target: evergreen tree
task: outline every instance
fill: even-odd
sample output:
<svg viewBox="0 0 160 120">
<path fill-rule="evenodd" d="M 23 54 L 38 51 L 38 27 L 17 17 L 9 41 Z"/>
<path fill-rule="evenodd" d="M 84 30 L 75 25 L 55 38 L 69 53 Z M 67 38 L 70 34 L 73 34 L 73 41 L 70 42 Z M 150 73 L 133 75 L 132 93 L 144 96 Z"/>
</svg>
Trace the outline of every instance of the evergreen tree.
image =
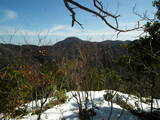
<svg viewBox="0 0 160 120">
<path fill-rule="evenodd" d="M 145 90 L 150 97 L 151 95 L 151 114 L 153 111 L 153 102 L 154 98 L 160 97 L 160 93 L 159 95 L 160 89 L 160 78 L 159 80 L 160 74 L 160 32 L 160 0 L 156 0 L 153 2 L 153 6 L 157 8 L 157 12 L 155 13 L 155 17 L 156 18 L 152 19 L 147 18 L 148 20 L 146 24 L 145 23 L 144 32 L 147 34 L 143 37 L 141 37 L 137 40 L 133 42 L 129 45 L 129 50 L 132 57 L 130 58 L 132 59 L 130 62 L 131 69 L 137 73 L 138 74 L 140 74 L 140 79 L 138 79 L 141 84 L 143 81 L 143 86 L 145 86 Z M 141 85 L 140 87 L 142 87 Z"/>
</svg>

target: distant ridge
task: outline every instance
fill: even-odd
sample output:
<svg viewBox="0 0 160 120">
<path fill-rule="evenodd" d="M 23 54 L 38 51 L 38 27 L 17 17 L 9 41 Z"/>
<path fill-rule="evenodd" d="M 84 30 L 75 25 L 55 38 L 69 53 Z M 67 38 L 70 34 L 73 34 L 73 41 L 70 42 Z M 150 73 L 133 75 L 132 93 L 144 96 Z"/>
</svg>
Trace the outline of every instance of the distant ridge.
<svg viewBox="0 0 160 120">
<path fill-rule="evenodd" d="M 88 58 L 88 61 L 92 64 L 94 65 L 96 63 L 104 67 L 108 67 L 111 59 L 110 53 L 108 52 L 112 51 L 112 57 L 118 60 L 125 52 L 120 46 L 122 44 L 127 44 L 130 42 L 128 41 L 114 41 L 108 40 L 100 42 L 95 42 L 85 41 L 80 39 L 76 37 L 68 37 L 62 41 L 58 42 L 54 45 L 50 46 L 45 46 L 25 45 L 20 45 L 22 46 L 17 45 L 5 44 L 0 44 L 0 66 L 1 66 L 13 63 L 18 63 L 33 64 L 42 62 L 40 56 L 38 52 L 40 49 L 44 49 L 47 51 L 46 54 L 43 59 L 45 59 L 49 60 L 54 59 L 60 62 L 62 59 L 64 57 L 69 60 L 73 60 L 79 57 L 80 55 L 80 51 L 85 54 Z"/>
</svg>

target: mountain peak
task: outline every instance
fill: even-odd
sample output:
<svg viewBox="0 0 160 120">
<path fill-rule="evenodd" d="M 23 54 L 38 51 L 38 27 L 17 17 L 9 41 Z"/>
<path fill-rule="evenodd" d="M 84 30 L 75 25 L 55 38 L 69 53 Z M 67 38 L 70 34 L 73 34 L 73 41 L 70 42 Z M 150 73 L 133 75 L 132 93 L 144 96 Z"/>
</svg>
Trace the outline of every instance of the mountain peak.
<svg viewBox="0 0 160 120">
<path fill-rule="evenodd" d="M 76 41 L 83 41 L 77 37 L 69 37 L 63 40 L 66 41 L 71 41 L 69 42 Z"/>
<path fill-rule="evenodd" d="M 84 41 L 76 37 L 69 37 L 55 44 L 56 45 L 66 45 L 77 44 L 82 42 Z"/>
</svg>

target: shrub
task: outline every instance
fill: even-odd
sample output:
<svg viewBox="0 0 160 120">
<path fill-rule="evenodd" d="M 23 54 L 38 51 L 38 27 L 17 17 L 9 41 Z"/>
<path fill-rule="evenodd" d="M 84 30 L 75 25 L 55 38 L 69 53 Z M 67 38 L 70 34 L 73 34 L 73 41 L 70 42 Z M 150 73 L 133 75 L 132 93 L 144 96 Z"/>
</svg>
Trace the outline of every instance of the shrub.
<svg viewBox="0 0 160 120">
<path fill-rule="evenodd" d="M 56 95 L 55 95 L 58 102 L 61 103 L 65 103 L 67 99 L 66 92 L 65 88 L 64 90 L 57 91 Z"/>
<path fill-rule="evenodd" d="M 107 101 L 111 101 L 113 98 L 114 97 L 112 93 L 108 92 L 107 93 L 103 95 L 104 99 Z"/>
<path fill-rule="evenodd" d="M 46 105 L 44 105 L 42 109 L 39 107 L 34 111 L 35 112 L 31 114 L 39 114 L 47 110 L 48 109 L 52 108 L 53 106 L 61 104 L 66 102 L 67 98 L 66 94 L 66 90 L 64 90 L 58 91 L 58 89 L 53 97 L 53 99 L 49 101 Z"/>
<path fill-rule="evenodd" d="M 17 70 L 17 66 L 19 65 L 11 65 L 6 67 L 1 71 L 0 72 L 0 105 L 0 112 L 4 114 L 4 117 L 10 117 L 14 115 L 17 110 L 17 108 L 21 106 L 23 104 L 27 102 L 29 94 L 30 94 L 31 87 L 29 83 L 27 82 L 26 81 L 21 72 Z"/>
</svg>

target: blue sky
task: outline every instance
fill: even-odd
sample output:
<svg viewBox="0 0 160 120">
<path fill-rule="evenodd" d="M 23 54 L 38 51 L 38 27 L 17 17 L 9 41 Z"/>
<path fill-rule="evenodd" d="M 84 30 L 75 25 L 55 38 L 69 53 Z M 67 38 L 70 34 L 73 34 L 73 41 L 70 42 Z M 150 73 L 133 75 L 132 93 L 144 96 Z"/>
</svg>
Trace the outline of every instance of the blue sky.
<svg viewBox="0 0 160 120">
<path fill-rule="evenodd" d="M 100 41 L 109 39 L 110 40 L 117 40 L 115 39 L 124 40 L 132 40 L 136 39 L 136 36 L 142 31 L 135 31 L 127 33 L 121 33 L 117 39 L 115 32 L 104 24 L 101 20 L 94 16 L 78 9 L 76 9 L 77 13 L 77 19 L 84 25 L 84 29 L 82 29 L 76 24 L 72 29 L 71 24 L 71 19 L 70 14 L 64 6 L 63 0 L 0 0 L 0 42 L 4 42 L 8 43 L 11 42 L 17 44 L 24 44 L 26 40 L 29 44 L 37 44 L 37 39 L 43 39 L 43 45 L 51 41 L 52 44 L 67 37 L 76 36 L 82 39 L 94 41 Z M 139 18 L 133 14 L 132 9 L 136 4 L 136 10 L 140 13 L 144 13 L 147 9 L 149 17 L 150 15 L 151 17 L 155 10 L 152 6 L 152 0 L 103 0 L 105 8 L 110 12 L 114 13 L 118 10 L 118 11 L 121 16 L 119 19 L 119 24 L 124 28 L 131 28 L 135 26 L 136 22 Z M 92 3 L 91 5 L 92 0 L 75 0 L 90 8 L 93 8 Z M 9 39 L 13 36 L 11 40 Z"/>
</svg>

